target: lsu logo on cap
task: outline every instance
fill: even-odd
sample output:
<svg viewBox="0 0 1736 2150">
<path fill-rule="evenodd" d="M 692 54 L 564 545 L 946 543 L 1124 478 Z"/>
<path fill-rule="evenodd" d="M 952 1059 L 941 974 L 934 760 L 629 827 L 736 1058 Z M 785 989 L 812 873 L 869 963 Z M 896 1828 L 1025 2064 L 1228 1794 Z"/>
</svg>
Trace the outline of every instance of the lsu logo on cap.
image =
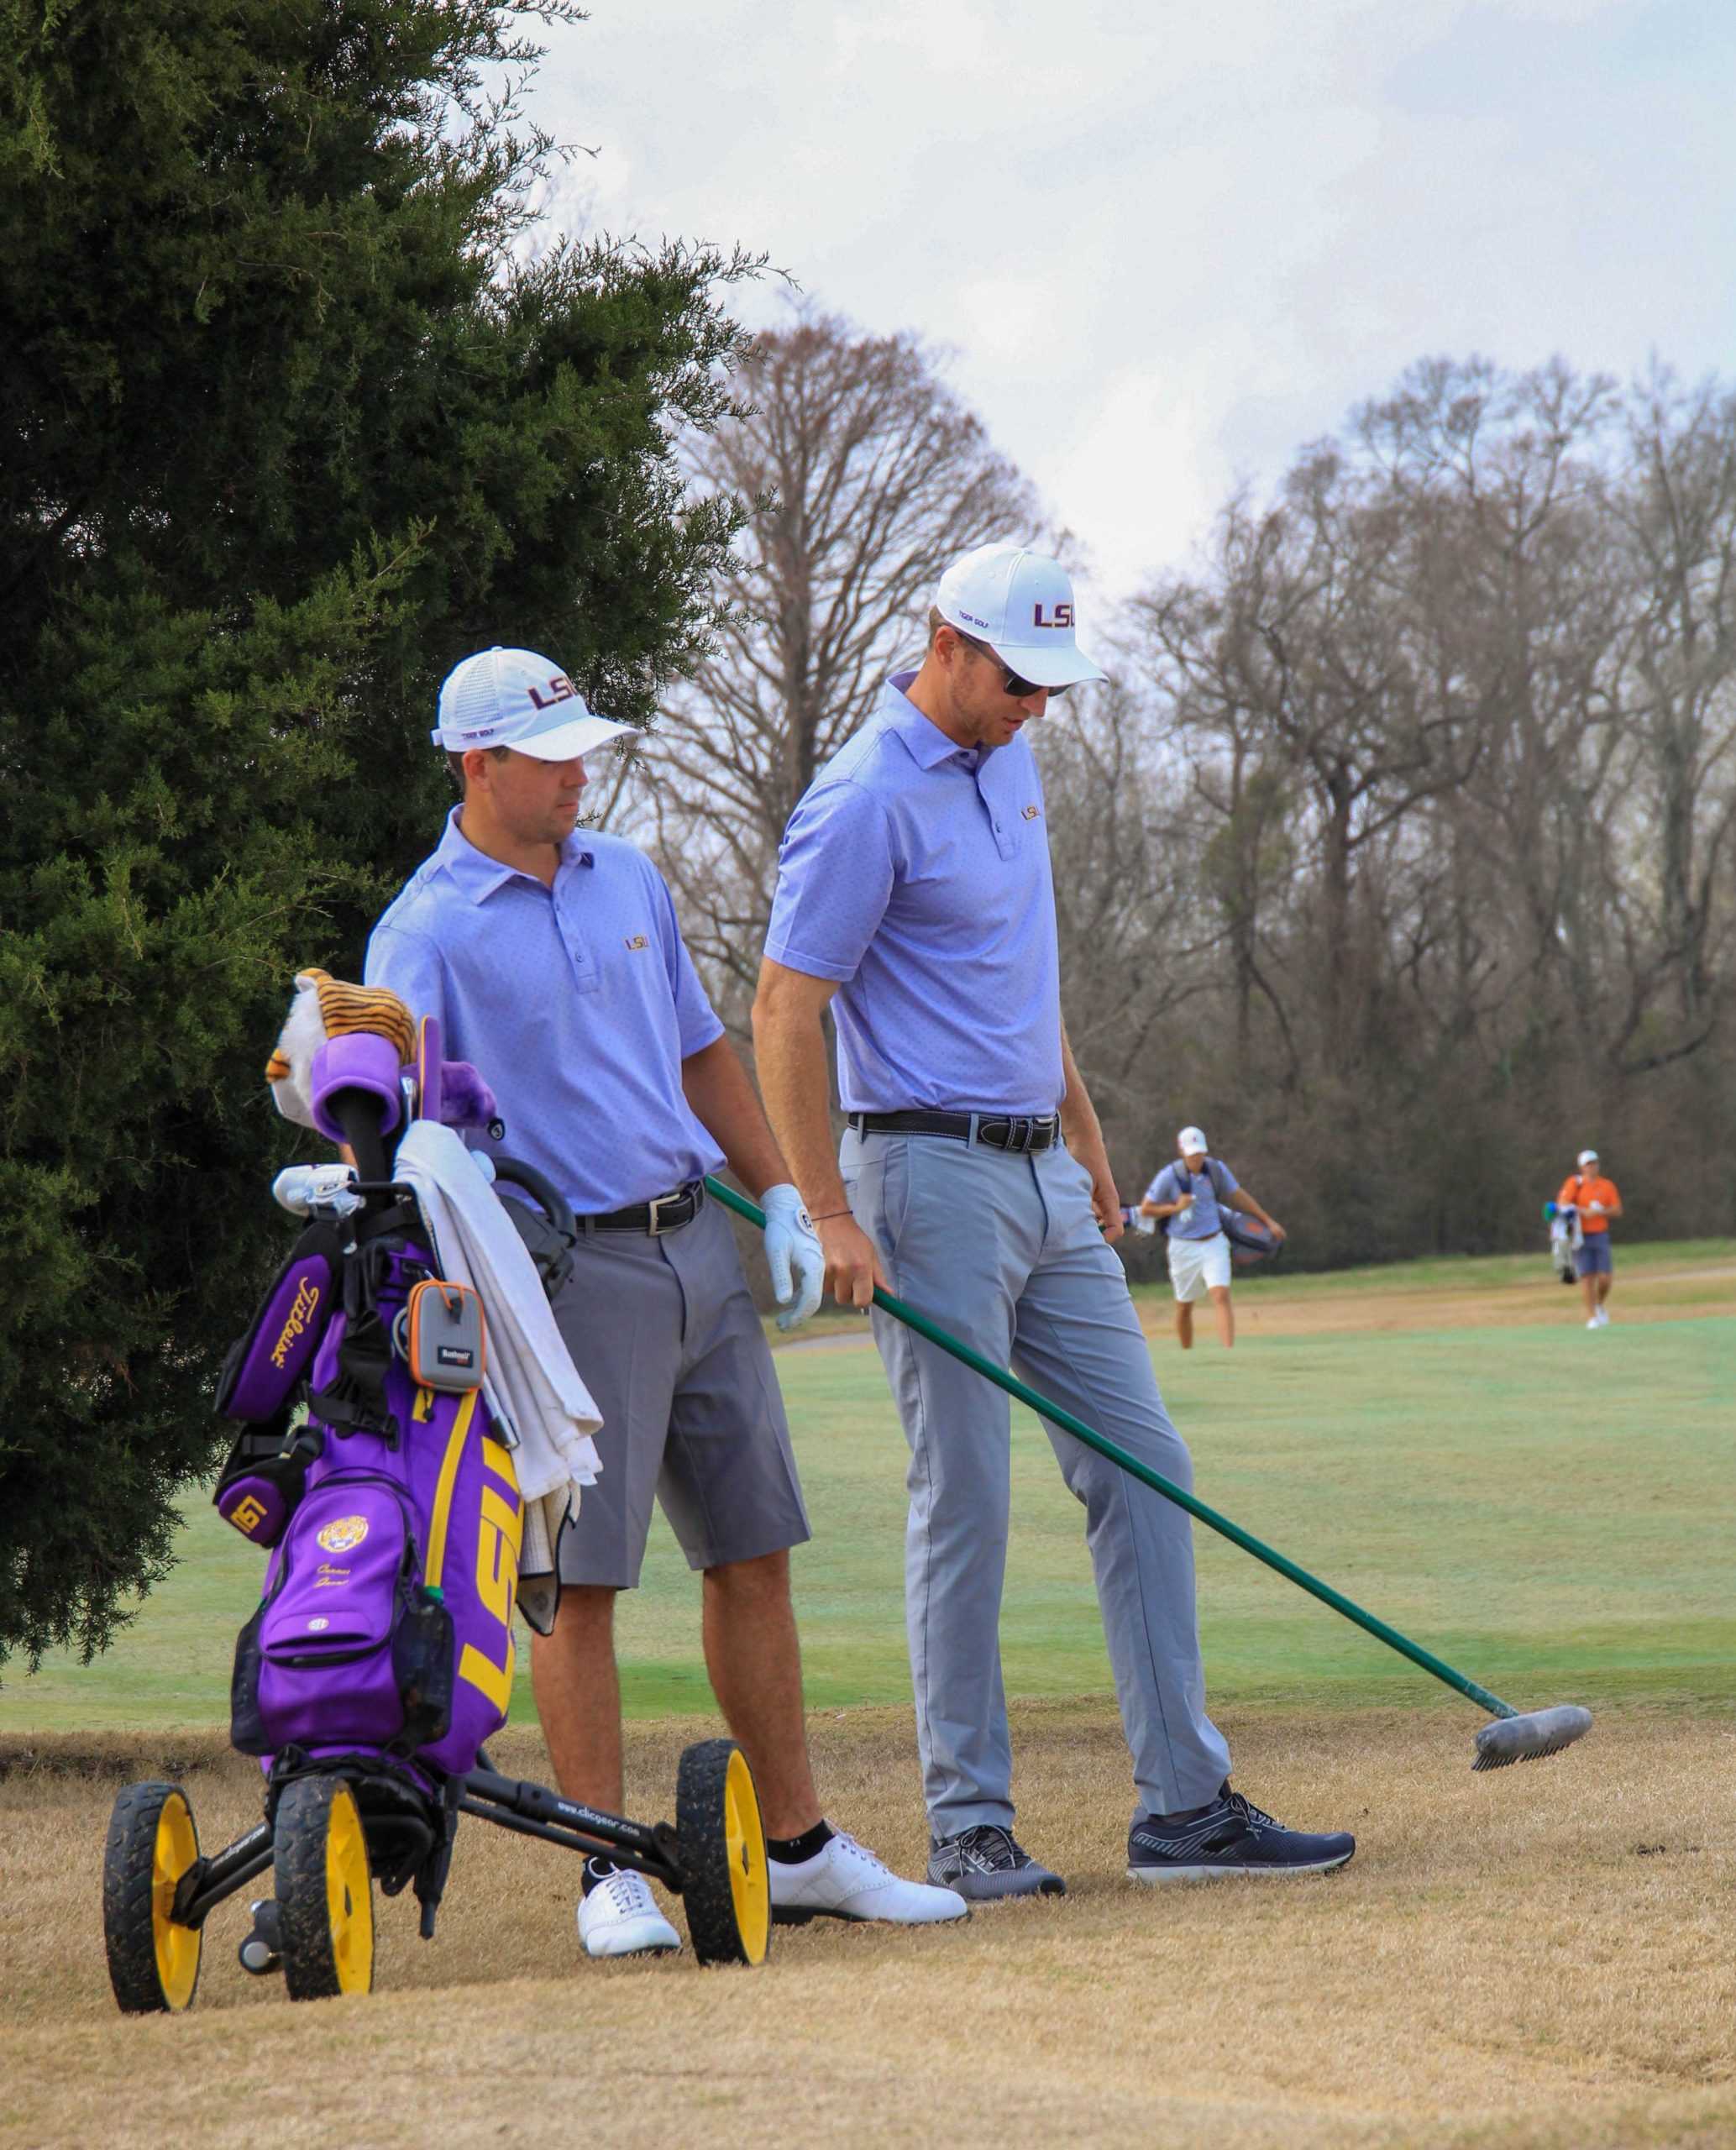
<svg viewBox="0 0 1736 2150">
<path fill-rule="evenodd" d="M 1072 601 L 1060 601 L 1046 610 L 1041 600 L 1033 604 L 1033 627 L 1045 629 L 1072 630 L 1074 626 L 1074 608 Z"/>
<path fill-rule="evenodd" d="M 317 1543 L 323 1550 L 335 1554 L 346 1552 L 360 1544 L 367 1536 L 369 1526 L 365 1517 L 355 1515 L 337 1519 L 323 1527 L 317 1534 Z"/>
<path fill-rule="evenodd" d="M 564 674 L 557 674 L 548 681 L 546 695 L 532 684 L 527 690 L 530 700 L 538 710 L 545 710 L 567 700 L 578 698 L 578 690 Z"/>
</svg>

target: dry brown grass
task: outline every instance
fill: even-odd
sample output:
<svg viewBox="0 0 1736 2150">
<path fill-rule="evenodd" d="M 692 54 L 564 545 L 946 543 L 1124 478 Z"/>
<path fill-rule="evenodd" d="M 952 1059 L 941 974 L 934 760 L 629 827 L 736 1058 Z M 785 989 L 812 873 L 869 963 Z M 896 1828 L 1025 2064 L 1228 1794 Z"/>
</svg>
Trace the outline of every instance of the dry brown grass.
<svg viewBox="0 0 1736 2150">
<path fill-rule="evenodd" d="M 1241 1294 L 1236 1303 L 1239 1330 L 1247 1335 L 1270 1337 L 1314 1335 L 1385 1334 L 1453 1328 L 1576 1327 L 1582 1314 L 1580 1296 L 1546 1273 L 1484 1289 L 1384 1288 L 1359 1295 L 1348 1291 L 1314 1298 Z M 1703 1263 L 1680 1269 L 1639 1271 L 1618 1276 L 1611 1312 L 1624 1324 L 1698 1318 L 1736 1308 L 1736 1265 Z M 1161 1303 L 1144 1318 L 1149 1333 L 1162 1333 L 1170 1316 Z"/>
<path fill-rule="evenodd" d="M 1309 1290 L 1328 1279 L 1287 1277 L 1235 1293 L 1238 1334 L 1242 1338 L 1393 1334 L 1462 1328 L 1577 1327 L 1582 1313 L 1578 1289 L 1568 1290 L 1539 1261 L 1524 1277 L 1480 1282 L 1481 1263 L 1468 1263 L 1466 1278 L 1428 1285 L 1405 1283 L 1406 1265 L 1395 1265 L 1391 1272 L 1356 1272 L 1325 1290 Z M 1736 1313 L 1736 1264 L 1718 1260 L 1669 1267 L 1637 1266 L 1619 1271 L 1611 1309 L 1620 1324 L 1647 1324 Z M 873 1347 L 862 1318 L 826 1310 L 795 1339 L 785 1339 L 768 1322 L 768 1333 L 775 1347 L 788 1351 Z M 1174 1312 L 1172 1293 L 1164 1287 L 1135 1298 L 1143 1329 L 1166 1345 L 1172 1336 Z M 1209 1309 L 1203 1309 L 1197 1321 L 1209 1354 L 1216 1349 Z"/>
<path fill-rule="evenodd" d="M 382 1906 L 379 1990 L 370 2000 L 297 2006 L 237 1967 L 240 1900 L 214 1915 L 197 2006 L 181 2019 L 123 2020 L 107 1990 L 97 1905 L 101 1838 L 122 1777 L 182 1770 L 208 1849 L 256 1818 L 257 1780 L 213 1738 L 34 1741 L 0 1785 L 6 1885 L 0 1896 L 1 2140 L 9 2144 L 211 2145 L 341 2139 L 360 2144 L 696 2142 L 715 2126 L 737 2141 L 1008 2144 L 1054 2140 L 1254 2150 L 1256 2146 L 1727 2146 L 1736 2139 L 1736 1728 L 1701 1717 L 1612 1715 L 1570 1756 L 1487 1778 L 1467 1770 L 1475 1713 L 1444 1704 L 1315 1720 L 1269 1712 L 1230 1719 L 1242 1781 L 1288 1817 L 1359 1830 L 1356 1862 L 1327 1880 L 1143 1892 L 1122 1878 L 1126 1765 L 1109 1710 L 1081 1702 L 1019 1711 L 1022 1833 L 1070 1877 L 1066 1901 L 981 1911 L 967 1927 L 909 1933 L 821 1925 L 779 1936 L 763 1971 L 700 1973 L 691 1962 L 585 1963 L 573 1933 L 570 1856 L 467 1822 L 438 1941 L 419 1945 L 406 1901 Z M 816 1722 L 814 1740 L 831 1812 L 910 1870 L 924 1849 L 908 1717 L 866 1710 Z M 710 1726 L 629 1728 L 633 1811 L 668 1812 L 679 1746 Z M 500 1742 L 503 1765 L 535 1774 L 541 1744 L 527 1733 Z"/>
</svg>

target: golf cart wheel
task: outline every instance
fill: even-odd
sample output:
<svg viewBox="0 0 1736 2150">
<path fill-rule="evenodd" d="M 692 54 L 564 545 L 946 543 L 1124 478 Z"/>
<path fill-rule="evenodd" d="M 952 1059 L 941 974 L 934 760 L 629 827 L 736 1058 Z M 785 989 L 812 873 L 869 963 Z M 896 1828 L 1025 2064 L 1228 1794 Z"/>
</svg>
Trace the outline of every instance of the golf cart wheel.
<svg viewBox="0 0 1736 2150">
<path fill-rule="evenodd" d="M 758 1964 L 764 1961 L 770 1939 L 770 1898 L 764 1837 L 755 1788 L 745 1756 L 733 1741 L 721 1738 L 690 1746 L 680 1756 L 677 1792 L 677 1838 L 683 1878 L 683 1900 L 695 1956 L 701 1964 L 726 1963 Z"/>
<path fill-rule="evenodd" d="M 275 1889 L 283 1968 L 291 1999 L 307 2000 L 370 1992 L 374 1975 L 374 1932 L 370 1865 L 361 1816 L 349 1785 L 337 1775 L 310 1775 L 286 1785 L 277 1805 L 274 1839 Z"/>
<path fill-rule="evenodd" d="M 200 1855 L 191 1807 L 180 1787 L 166 1782 L 144 1782 L 123 1788 L 113 1806 L 105 1847 L 102 1893 L 105 1944 L 112 1985 L 120 2009 L 129 2013 L 179 2011 L 191 2006 L 197 1985 L 202 1948 L 202 1932 L 176 1923 L 171 1915 L 177 1888 Z"/>
</svg>

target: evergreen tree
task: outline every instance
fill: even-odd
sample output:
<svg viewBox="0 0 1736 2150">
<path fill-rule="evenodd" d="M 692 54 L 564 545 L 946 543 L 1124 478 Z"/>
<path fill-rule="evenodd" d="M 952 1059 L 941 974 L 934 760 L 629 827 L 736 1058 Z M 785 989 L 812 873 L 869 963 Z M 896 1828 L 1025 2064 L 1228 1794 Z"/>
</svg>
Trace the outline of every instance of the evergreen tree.
<svg viewBox="0 0 1736 2150">
<path fill-rule="evenodd" d="M 525 25 L 575 18 L 563 0 L 0 0 L 0 584 L 7 627 L 0 664 L 0 1656 L 67 1641 L 102 1648 L 132 1593 L 166 1571 L 178 1494 L 208 1468 L 223 1435 L 208 1408 L 214 1366 L 284 1241 L 265 1188 L 290 1150 L 261 1080 L 295 968 L 316 962 L 354 976 L 372 917 L 436 835 L 446 779 L 428 738 L 438 679 L 468 650 L 496 641 L 548 649 L 608 713 L 642 720 L 706 637 L 710 589 L 738 519 L 734 502 L 688 497 L 674 455 L 684 433 L 724 416 L 740 338 L 719 291 L 752 265 L 688 247 L 561 244 L 535 255 L 529 205 L 553 144 L 522 119 L 517 98 L 538 54 Z"/>
</svg>

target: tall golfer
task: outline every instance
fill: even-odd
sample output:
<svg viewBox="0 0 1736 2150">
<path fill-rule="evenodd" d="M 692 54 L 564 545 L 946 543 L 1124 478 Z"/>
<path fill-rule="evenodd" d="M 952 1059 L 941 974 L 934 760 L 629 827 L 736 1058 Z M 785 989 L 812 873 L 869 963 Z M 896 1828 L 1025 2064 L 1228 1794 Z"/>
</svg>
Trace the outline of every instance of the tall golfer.
<svg viewBox="0 0 1736 2150">
<path fill-rule="evenodd" d="M 1072 583 L 1055 561 L 1007 543 L 966 554 L 941 577 L 920 669 L 893 676 L 875 715 L 817 776 L 788 826 L 754 1016 L 758 1069 L 770 1120 L 814 1216 L 838 1302 L 866 1308 L 878 1281 L 1183 1486 L 1192 1484 L 1189 1455 L 1166 1415 L 1121 1267 L 1107 1243 L 1122 1227 L 1101 1132 L 1061 1025 L 1054 906 L 1041 787 L 1024 726 L 1043 715 L 1050 693 L 1104 675 L 1075 646 Z M 1064 1890 L 1015 1838 L 1010 1744 L 998 1644 L 1010 1512 L 1010 1409 L 1005 1394 L 878 1312 L 873 1329 L 910 1446 L 905 1602 L 931 1848 L 929 1876 L 978 1900 Z M 1141 1880 L 1323 1869 L 1351 1857 L 1354 1838 L 1291 1833 L 1229 1788 L 1227 1746 L 1205 1712 L 1189 1518 L 1068 1436 L 1048 1429 L 1065 1481 L 1081 1503 L 1139 1802 L 1129 1839 L 1129 1874 Z M 841 1100 L 849 1120 L 840 1156 L 831 1154 L 822 1010 L 836 1015 Z"/>
<path fill-rule="evenodd" d="M 561 1602 L 553 1632 L 532 1641 L 536 1702 L 559 1786 L 569 1797 L 618 1813 L 623 1801 L 620 1695 L 611 1628 L 616 1594 L 637 1584 L 655 1495 L 703 1585 L 703 1643 L 711 1685 L 753 1772 L 765 1821 L 774 1919 L 802 1923 L 817 1915 L 920 1924 L 963 1916 L 955 1893 L 903 1880 L 821 1817 L 805 1748 L 798 1639 L 789 1597 L 789 1550 L 810 1535 L 776 1377 L 724 1211 L 706 1201 L 702 1177 L 728 1162 L 764 1203 L 773 1277 L 797 1320 L 819 1303 L 819 1251 L 748 1079 L 709 1004 L 681 940 L 667 886 L 648 859 L 620 838 L 575 829 L 588 753 L 631 728 L 592 715 L 560 668 L 529 651 L 496 648 L 465 659 L 443 685 L 435 737 L 464 789 L 439 842 L 375 928 L 365 975 L 440 1022 L 448 1051 L 487 1070 L 513 1155 L 541 1169 L 569 1200 L 582 1226 L 572 1274 L 552 1302 L 557 1324 L 601 1413 L 602 1474 L 558 1549 Z M 592 1859 L 585 1866 L 579 1933 L 593 1957 L 673 1950 L 680 1942 L 641 1875 Z"/>
</svg>

